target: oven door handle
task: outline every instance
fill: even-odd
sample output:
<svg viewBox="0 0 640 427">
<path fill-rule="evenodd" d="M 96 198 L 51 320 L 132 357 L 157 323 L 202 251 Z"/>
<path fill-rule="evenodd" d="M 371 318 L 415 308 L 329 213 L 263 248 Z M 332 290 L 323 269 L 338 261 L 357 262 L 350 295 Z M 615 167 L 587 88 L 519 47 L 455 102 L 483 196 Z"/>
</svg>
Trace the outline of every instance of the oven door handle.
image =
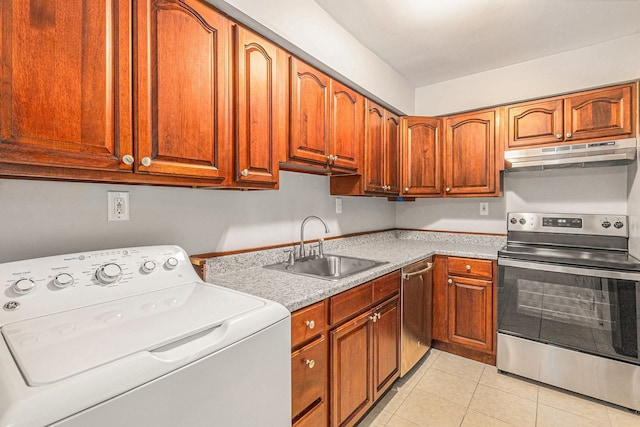
<svg viewBox="0 0 640 427">
<path fill-rule="evenodd" d="M 587 276 L 625 280 L 636 281 L 640 281 L 640 272 L 632 272 L 605 270 L 560 265 L 544 263 L 516 260 L 503 258 L 498 258 L 498 265 L 542 271 L 554 272 Z"/>
</svg>

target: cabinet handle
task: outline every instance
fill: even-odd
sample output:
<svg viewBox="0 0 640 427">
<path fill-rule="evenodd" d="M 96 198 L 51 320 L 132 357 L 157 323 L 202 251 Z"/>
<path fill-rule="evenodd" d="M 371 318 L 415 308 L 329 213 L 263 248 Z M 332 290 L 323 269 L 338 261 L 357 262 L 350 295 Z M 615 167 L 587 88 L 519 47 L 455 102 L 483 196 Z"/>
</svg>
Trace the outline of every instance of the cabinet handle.
<svg viewBox="0 0 640 427">
<path fill-rule="evenodd" d="M 403 274 L 403 279 L 405 280 L 410 279 L 410 278 L 415 276 L 420 275 L 432 269 L 433 267 L 433 263 L 429 263 L 431 262 L 427 263 L 427 267 L 421 270 L 415 272 Z"/>
<path fill-rule="evenodd" d="M 567 138 L 571 138 L 572 137 L 572 133 L 567 133 L 566 136 Z"/>
<path fill-rule="evenodd" d="M 448 187 L 444 190 L 447 192 L 450 192 L 451 189 Z"/>
<path fill-rule="evenodd" d="M 375 323 L 376 322 L 378 318 L 376 314 L 372 315 L 374 316 L 369 316 L 369 319 Z"/>
<path fill-rule="evenodd" d="M 307 359 L 306 358 L 305 363 L 310 369 L 313 369 L 315 365 L 315 361 L 312 359 Z"/>
<path fill-rule="evenodd" d="M 141 165 L 147 167 L 149 167 L 150 166 L 152 162 L 150 158 L 149 157 L 145 157 L 141 159 Z"/>
<path fill-rule="evenodd" d="M 310 329 L 314 329 L 315 325 L 315 323 L 312 319 L 311 321 L 307 321 L 305 322 L 306 326 Z"/>
<path fill-rule="evenodd" d="M 241 175 L 245 177 L 249 175 L 249 173 L 248 169 L 243 169 L 240 173 Z"/>
<path fill-rule="evenodd" d="M 448 279 L 448 283 L 450 284 L 453 284 L 453 280 L 451 279 L 452 278 Z"/>
<path fill-rule="evenodd" d="M 562 139 L 562 134 L 556 134 L 556 138 L 558 139 Z"/>
<path fill-rule="evenodd" d="M 471 266 L 470 265 L 466 265 L 465 267 L 468 273 L 471 269 Z"/>
<path fill-rule="evenodd" d="M 132 155 L 127 154 L 122 157 L 122 162 L 126 165 L 131 165 L 134 163 L 134 159 Z"/>
</svg>

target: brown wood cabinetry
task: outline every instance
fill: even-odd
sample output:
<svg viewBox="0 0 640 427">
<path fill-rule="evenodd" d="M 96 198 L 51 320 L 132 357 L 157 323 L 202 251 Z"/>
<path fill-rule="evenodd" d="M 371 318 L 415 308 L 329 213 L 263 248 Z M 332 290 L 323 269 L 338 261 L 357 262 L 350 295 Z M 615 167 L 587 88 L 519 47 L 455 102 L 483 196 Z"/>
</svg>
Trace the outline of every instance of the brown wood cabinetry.
<svg viewBox="0 0 640 427">
<path fill-rule="evenodd" d="M 290 123 L 289 150 L 284 158 L 294 163 L 285 167 L 294 168 L 296 162 L 306 163 L 323 169 L 355 173 L 359 170 L 364 137 L 364 98 L 359 94 L 298 59 L 291 56 L 290 61 Z"/>
<path fill-rule="evenodd" d="M 570 144 L 574 141 L 590 140 L 597 141 L 602 139 L 631 137 L 635 135 L 636 100 L 637 94 L 636 83 L 582 92 L 562 97 L 558 97 L 507 106 L 508 128 L 507 148 L 512 149 L 552 145 Z"/>
<path fill-rule="evenodd" d="M 233 93 L 234 107 L 233 122 L 235 150 L 234 178 L 241 186 L 275 188 L 278 183 L 278 159 L 279 147 L 286 142 L 286 105 L 282 105 L 281 91 L 286 91 L 285 87 L 288 83 L 288 67 L 286 54 L 274 44 L 237 24 L 233 24 Z"/>
<path fill-rule="evenodd" d="M 495 304 L 495 281 L 494 277 L 496 266 L 495 261 L 441 256 L 435 256 L 434 279 L 433 330 L 434 347 L 488 363 L 495 364 L 496 319 Z"/>
<path fill-rule="evenodd" d="M 406 196 L 436 197 L 442 195 L 442 161 L 441 120 L 437 118 L 423 117 L 403 117 L 401 124 L 401 195 Z"/>
<path fill-rule="evenodd" d="M 444 155 L 444 194 L 448 196 L 476 196 L 480 195 L 494 196 L 499 194 L 499 169 L 497 165 L 497 155 L 501 154 L 498 136 L 498 109 L 493 109 L 468 113 L 447 117 L 445 121 L 446 133 Z"/>
</svg>

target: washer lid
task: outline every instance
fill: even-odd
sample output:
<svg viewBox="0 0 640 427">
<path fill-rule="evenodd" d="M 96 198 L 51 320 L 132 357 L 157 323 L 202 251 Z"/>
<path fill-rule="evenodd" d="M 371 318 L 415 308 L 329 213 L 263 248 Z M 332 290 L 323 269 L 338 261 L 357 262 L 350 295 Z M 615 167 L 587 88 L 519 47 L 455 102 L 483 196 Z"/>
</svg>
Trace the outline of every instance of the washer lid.
<svg viewBox="0 0 640 427">
<path fill-rule="evenodd" d="M 264 306 L 265 302 L 259 299 L 222 288 L 199 283 L 190 283 L 171 288 L 78 309 L 9 324 L 2 328 L 2 333 L 28 385 L 35 386 L 53 383 L 135 353 L 155 349 L 211 328 L 218 327 L 227 320 Z"/>
</svg>

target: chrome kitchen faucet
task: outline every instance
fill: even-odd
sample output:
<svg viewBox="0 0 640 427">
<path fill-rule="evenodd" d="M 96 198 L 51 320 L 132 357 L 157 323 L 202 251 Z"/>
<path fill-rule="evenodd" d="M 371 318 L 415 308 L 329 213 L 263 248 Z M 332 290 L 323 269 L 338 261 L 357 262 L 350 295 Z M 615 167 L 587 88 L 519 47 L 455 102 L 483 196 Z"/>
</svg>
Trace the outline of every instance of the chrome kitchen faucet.
<svg viewBox="0 0 640 427">
<path fill-rule="evenodd" d="M 312 214 L 311 216 L 306 217 L 303 221 L 301 225 L 300 231 L 300 235 L 299 258 L 305 258 L 304 233 L 304 229 L 307 222 L 313 219 L 319 220 L 323 224 L 325 228 L 325 232 L 327 235 L 330 231 L 328 226 L 325 221 L 321 218 Z M 323 248 L 323 239 L 320 239 L 318 245 L 318 254 L 321 259 L 324 255 Z"/>
</svg>

